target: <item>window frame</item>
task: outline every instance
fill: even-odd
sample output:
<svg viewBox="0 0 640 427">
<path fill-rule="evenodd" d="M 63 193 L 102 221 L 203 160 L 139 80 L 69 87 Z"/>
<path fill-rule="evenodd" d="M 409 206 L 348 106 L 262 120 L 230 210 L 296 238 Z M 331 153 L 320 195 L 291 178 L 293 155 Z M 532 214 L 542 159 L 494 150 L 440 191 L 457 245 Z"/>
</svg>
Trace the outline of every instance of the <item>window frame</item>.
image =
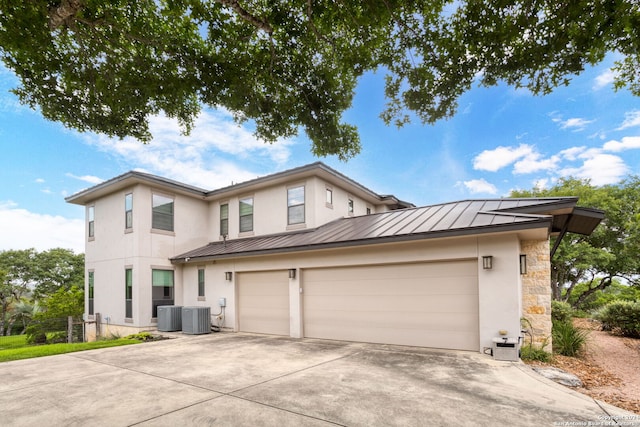
<svg viewBox="0 0 640 427">
<path fill-rule="evenodd" d="M 129 319 L 133 318 L 133 268 L 127 267 L 125 270 L 125 318 L 129 318 Z"/>
<path fill-rule="evenodd" d="M 220 213 L 220 221 L 219 225 L 220 229 L 220 236 L 228 236 L 229 232 L 229 202 L 224 203 L 220 204 L 219 215 Z M 226 211 L 223 216 L 224 207 Z"/>
<path fill-rule="evenodd" d="M 198 267 L 198 296 L 199 300 L 204 300 L 205 294 L 205 268 L 203 267 Z"/>
<path fill-rule="evenodd" d="M 239 199 L 239 229 L 240 233 L 253 232 L 254 230 L 254 211 L 255 213 L 254 196 L 242 197 L 244 198 Z M 250 206 L 251 210 L 250 213 L 243 213 L 243 205 Z M 243 223 L 243 218 L 248 219 L 250 227 L 247 227 L 246 220 Z M 244 202 L 250 200 L 250 203 Z"/>
<path fill-rule="evenodd" d="M 348 203 L 348 214 L 350 215 L 354 215 L 354 202 L 353 198 L 349 197 L 348 200 L 347 205 Z"/>
<path fill-rule="evenodd" d="M 95 274 L 94 270 L 89 270 L 87 276 L 87 283 L 88 305 L 88 315 L 94 315 L 95 313 L 94 300 L 95 302 Z"/>
<path fill-rule="evenodd" d="M 291 187 L 287 189 L 287 225 L 293 225 L 304 224 L 306 221 L 306 191 L 304 185 L 298 185 L 300 186 Z M 297 200 L 299 196 L 297 197 L 294 195 L 292 199 L 292 191 L 298 191 L 302 190 L 302 200 L 301 202 Z M 296 216 L 295 212 L 299 210 L 301 206 L 302 212 L 301 219 L 299 220 L 292 221 L 292 217 L 295 218 Z M 292 210 L 295 213 L 292 216 Z"/>
<path fill-rule="evenodd" d="M 133 193 L 131 192 L 125 194 L 125 230 L 131 230 L 133 227 Z"/>
<path fill-rule="evenodd" d="M 87 207 L 87 216 L 88 236 L 89 240 L 93 240 L 95 237 L 95 205 L 91 205 Z"/>
<path fill-rule="evenodd" d="M 157 307 L 160 305 L 174 305 L 175 299 L 175 271 L 174 269 L 158 266 L 159 267 L 152 266 L 151 271 L 151 286 L 152 290 L 151 294 L 152 304 L 152 317 L 157 319 Z M 160 275 L 154 272 L 172 273 L 170 275 L 170 284 L 164 284 L 162 283 L 156 284 L 156 280 Z M 158 289 L 162 288 L 162 292 L 156 292 L 156 289 Z"/>
<path fill-rule="evenodd" d="M 153 230 L 159 230 L 165 232 L 175 232 L 175 197 L 159 193 L 152 193 L 152 224 L 151 226 Z M 160 198 L 172 201 L 169 203 L 163 203 L 156 206 L 156 198 L 160 199 Z M 159 207 L 170 205 L 171 205 L 170 211 L 169 213 L 158 210 Z M 163 222 L 165 222 L 169 225 L 164 225 Z M 170 217 L 170 221 L 166 220 Z"/>
</svg>

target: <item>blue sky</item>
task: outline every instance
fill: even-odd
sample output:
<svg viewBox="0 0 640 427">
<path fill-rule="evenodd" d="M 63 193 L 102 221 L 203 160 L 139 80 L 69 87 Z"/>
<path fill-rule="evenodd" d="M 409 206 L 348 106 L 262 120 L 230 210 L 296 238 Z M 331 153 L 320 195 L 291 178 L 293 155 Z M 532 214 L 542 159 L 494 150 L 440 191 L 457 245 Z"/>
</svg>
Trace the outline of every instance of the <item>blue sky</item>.
<svg viewBox="0 0 640 427">
<path fill-rule="evenodd" d="M 64 202 L 66 196 L 130 170 L 140 170 L 208 189 L 213 189 L 320 160 L 380 194 L 391 194 L 418 205 L 473 198 L 504 197 L 512 190 L 551 186 L 563 175 L 590 179 L 594 185 L 610 184 L 640 173 L 640 100 L 625 90 L 615 92 L 612 86 L 611 57 L 572 80 L 571 84 L 543 97 L 535 97 L 527 91 L 504 86 L 473 89 L 460 98 L 458 115 L 433 125 L 422 125 L 417 121 L 400 129 L 385 126 L 378 116 L 384 107 L 383 74 L 369 74 L 359 84 L 353 106 L 345 115 L 345 119 L 359 127 L 363 147 L 360 155 L 346 163 L 332 157 L 317 159 L 310 152 L 310 144 L 304 135 L 270 145 L 255 140 L 249 127 L 238 127 L 224 111 L 204 110 L 191 136 L 181 136 L 177 124 L 162 117 L 154 118 L 152 123 L 153 141 L 147 145 L 128 139 L 121 141 L 94 134 L 82 134 L 43 119 L 39 113 L 21 105 L 8 90 L 18 84 L 10 71 L 0 66 L 0 183 L 0 250 L 34 247 L 40 251 L 59 246 L 83 252 L 84 208 Z"/>
</svg>

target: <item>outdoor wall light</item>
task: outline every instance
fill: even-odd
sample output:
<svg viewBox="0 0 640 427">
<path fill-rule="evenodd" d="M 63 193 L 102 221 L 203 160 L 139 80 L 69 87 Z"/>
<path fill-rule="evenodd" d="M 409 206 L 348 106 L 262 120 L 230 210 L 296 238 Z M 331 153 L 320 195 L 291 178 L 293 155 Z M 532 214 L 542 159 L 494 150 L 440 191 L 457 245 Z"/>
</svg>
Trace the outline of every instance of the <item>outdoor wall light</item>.
<svg viewBox="0 0 640 427">
<path fill-rule="evenodd" d="M 519 259 L 520 261 L 520 274 L 523 274 L 521 275 L 527 274 L 527 269 L 526 254 L 521 254 Z"/>
<path fill-rule="evenodd" d="M 226 273 L 225 271 L 225 277 L 226 281 L 231 281 L 233 276 L 233 273 L 231 271 L 227 271 Z"/>
<path fill-rule="evenodd" d="M 295 279 L 296 277 L 296 269 L 289 269 L 288 272 L 288 277 L 291 279 Z"/>
<path fill-rule="evenodd" d="M 482 256 L 482 261 L 483 269 L 492 269 L 493 257 L 494 256 Z"/>
</svg>

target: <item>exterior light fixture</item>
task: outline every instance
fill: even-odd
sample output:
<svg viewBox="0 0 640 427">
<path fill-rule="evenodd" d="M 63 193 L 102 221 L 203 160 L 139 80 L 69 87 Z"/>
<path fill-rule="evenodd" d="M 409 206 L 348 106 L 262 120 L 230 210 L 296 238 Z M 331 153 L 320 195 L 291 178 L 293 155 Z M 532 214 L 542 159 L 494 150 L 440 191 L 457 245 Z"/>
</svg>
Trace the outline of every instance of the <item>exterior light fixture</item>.
<svg viewBox="0 0 640 427">
<path fill-rule="evenodd" d="M 483 269 L 492 269 L 493 265 L 492 266 L 493 256 L 482 256 L 482 261 Z"/>
<path fill-rule="evenodd" d="M 233 273 L 231 271 L 227 271 L 226 273 L 225 271 L 225 280 L 227 281 L 231 281 L 233 277 Z"/>
<path fill-rule="evenodd" d="M 296 277 L 296 269 L 289 269 L 288 272 L 288 277 L 291 279 L 295 279 Z"/>
<path fill-rule="evenodd" d="M 520 263 L 520 274 L 525 275 L 523 274 L 527 274 L 527 263 L 526 258 L 527 258 L 526 254 L 521 254 L 519 259 Z"/>
</svg>

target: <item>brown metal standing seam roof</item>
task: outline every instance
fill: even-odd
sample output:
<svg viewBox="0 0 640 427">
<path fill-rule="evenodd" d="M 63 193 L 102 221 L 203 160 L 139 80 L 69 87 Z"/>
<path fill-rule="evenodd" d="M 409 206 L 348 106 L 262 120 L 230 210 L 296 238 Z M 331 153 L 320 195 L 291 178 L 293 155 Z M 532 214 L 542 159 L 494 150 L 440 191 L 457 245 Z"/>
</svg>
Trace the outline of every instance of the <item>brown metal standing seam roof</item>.
<svg viewBox="0 0 640 427">
<path fill-rule="evenodd" d="M 348 218 L 342 218 L 314 229 L 271 235 L 214 242 L 172 258 L 176 263 L 200 260 L 326 248 L 355 246 L 367 244 L 479 234 L 501 231 L 548 227 L 550 232 L 556 232 L 558 227 L 566 227 L 566 231 L 590 234 L 603 217 L 602 211 L 576 208 L 577 198 L 562 197 L 554 198 L 468 200 Z"/>
</svg>

